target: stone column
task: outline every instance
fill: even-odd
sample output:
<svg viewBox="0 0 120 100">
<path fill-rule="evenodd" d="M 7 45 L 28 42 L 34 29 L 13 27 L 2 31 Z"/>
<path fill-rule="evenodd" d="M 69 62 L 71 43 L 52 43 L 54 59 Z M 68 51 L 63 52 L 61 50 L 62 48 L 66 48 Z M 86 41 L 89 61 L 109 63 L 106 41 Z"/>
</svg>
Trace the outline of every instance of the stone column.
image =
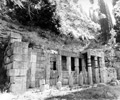
<svg viewBox="0 0 120 100">
<path fill-rule="evenodd" d="M 50 82 L 50 54 L 47 54 L 46 58 L 47 56 L 46 61 L 47 59 L 46 64 L 46 73 L 45 71 L 46 75 L 46 84 L 48 84 L 49 86 Z"/>
<path fill-rule="evenodd" d="M 82 74 L 81 74 L 83 77 L 83 83 L 87 84 L 88 82 L 88 77 L 86 69 L 85 59 L 86 58 L 82 57 Z"/>
<path fill-rule="evenodd" d="M 58 55 L 57 58 L 57 66 L 58 74 L 59 76 L 58 81 L 61 81 L 62 83 L 62 67 L 61 62 L 62 64 L 62 61 L 61 57 L 62 59 L 61 55 Z"/>
<path fill-rule="evenodd" d="M 106 76 L 107 72 L 106 74 L 105 64 L 104 55 L 102 55 L 102 57 L 100 59 L 100 72 L 101 82 L 104 83 L 106 82 L 106 78 L 107 74 Z"/>
<path fill-rule="evenodd" d="M 88 63 L 88 81 L 91 86 L 93 84 L 92 71 L 91 61 L 91 57 L 89 53 L 88 54 L 88 59 L 87 57 Z"/>
<path fill-rule="evenodd" d="M 99 73 L 98 60 L 96 55 L 94 59 L 95 63 L 95 82 L 98 83 L 99 83 Z"/>
<path fill-rule="evenodd" d="M 35 76 L 36 70 L 36 66 L 37 54 L 36 56 L 37 53 L 33 50 L 32 49 L 30 55 L 30 59 L 31 73 L 31 77 L 30 75 L 31 83 L 31 87 L 34 88 L 35 86 Z"/>
<path fill-rule="evenodd" d="M 70 77 L 71 73 L 71 57 L 67 57 L 67 67 L 69 75 Z"/>
<path fill-rule="evenodd" d="M 67 57 L 67 67 L 69 75 L 69 86 L 72 87 L 73 85 L 73 76 L 71 72 L 71 57 Z"/>
<path fill-rule="evenodd" d="M 75 72 L 77 72 L 77 84 L 79 80 L 79 58 L 75 58 Z"/>
</svg>

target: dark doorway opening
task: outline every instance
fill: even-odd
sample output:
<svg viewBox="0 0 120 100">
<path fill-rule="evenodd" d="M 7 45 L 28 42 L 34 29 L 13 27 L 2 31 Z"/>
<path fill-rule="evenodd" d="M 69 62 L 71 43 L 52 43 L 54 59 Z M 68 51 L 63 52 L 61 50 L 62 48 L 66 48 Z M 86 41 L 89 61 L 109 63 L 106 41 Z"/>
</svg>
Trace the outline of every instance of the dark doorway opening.
<svg viewBox="0 0 120 100">
<path fill-rule="evenodd" d="M 75 71 L 75 58 L 73 57 L 71 57 L 71 70 L 74 71 Z"/>
<path fill-rule="evenodd" d="M 83 57 L 85 61 L 85 65 L 87 73 L 88 71 L 88 60 L 87 53 L 85 53 L 84 52 Z"/>
<path fill-rule="evenodd" d="M 67 71 L 67 60 L 66 56 L 62 56 L 62 69 L 63 71 Z"/>
<path fill-rule="evenodd" d="M 82 60 L 83 59 L 79 58 L 79 74 L 82 70 Z"/>
<path fill-rule="evenodd" d="M 51 64 L 51 70 L 57 70 L 56 65 L 56 61 L 52 61 L 50 62 Z"/>
</svg>

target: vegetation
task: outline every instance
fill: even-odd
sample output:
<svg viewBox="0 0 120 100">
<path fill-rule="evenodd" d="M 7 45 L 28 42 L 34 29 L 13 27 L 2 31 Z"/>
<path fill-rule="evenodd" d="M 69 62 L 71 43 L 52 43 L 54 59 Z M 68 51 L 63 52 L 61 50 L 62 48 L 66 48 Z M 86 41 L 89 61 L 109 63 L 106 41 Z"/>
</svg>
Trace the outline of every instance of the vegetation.
<svg viewBox="0 0 120 100">
<path fill-rule="evenodd" d="M 67 1 L 67 0 L 63 2 L 62 0 L 24 0 L 3 0 L 6 8 L 7 9 L 6 12 L 12 20 L 16 20 L 23 25 L 35 26 L 39 27 L 43 29 L 47 29 L 52 31 L 56 34 L 64 34 L 73 38 L 79 38 L 82 40 L 94 39 L 97 34 L 98 32 L 99 34 L 100 28 L 99 24 L 98 24 L 93 21 L 84 13 L 83 12 L 81 8 L 80 2 L 75 3 L 72 1 Z"/>
<path fill-rule="evenodd" d="M 114 7 L 114 13 L 116 21 L 116 24 L 114 28 L 116 30 L 117 34 L 116 41 L 119 42 L 120 42 L 120 37 L 119 39 L 120 35 L 120 0 L 118 1 L 117 1 L 115 6 Z"/>
</svg>

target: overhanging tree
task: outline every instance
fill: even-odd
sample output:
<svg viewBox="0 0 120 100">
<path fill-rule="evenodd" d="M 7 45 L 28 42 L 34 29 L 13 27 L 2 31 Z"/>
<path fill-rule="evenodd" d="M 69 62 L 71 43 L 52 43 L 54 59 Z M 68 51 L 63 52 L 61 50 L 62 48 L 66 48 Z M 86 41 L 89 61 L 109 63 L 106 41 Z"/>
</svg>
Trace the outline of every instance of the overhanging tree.
<svg viewBox="0 0 120 100">
<path fill-rule="evenodd" d="M 76 5 L 77 4 L 72 4 L 72 1 L 61 2 L 61 0 L 4 0 L 5 2 L 6 8 L 7 6 L 9 10 L 8 14 L 13 20 L 16 19 L 22 24 L 25 25 L 38 26 L 45 29 L 49 29 L 59 34 L 59 33 L 67 35 L 69 35 L 72 37 L 79 38 L 83 40 L 86 39 L 94 39 L 100 29 L 100 25 L 95 23 L 91 20 L 84 14 L 86 13 L 80 12 L 81 7 Z"/>
</svg>

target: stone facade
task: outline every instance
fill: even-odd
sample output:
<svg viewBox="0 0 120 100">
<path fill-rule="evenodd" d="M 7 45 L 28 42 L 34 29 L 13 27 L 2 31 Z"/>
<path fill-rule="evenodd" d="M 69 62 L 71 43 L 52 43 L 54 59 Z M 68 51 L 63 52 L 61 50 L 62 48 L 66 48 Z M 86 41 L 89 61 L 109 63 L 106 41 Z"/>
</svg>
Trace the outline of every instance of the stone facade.
<svg viewBox="0 0 120 100">
<path fill-rule="evenodd" d="M 107 83 L 108 83 L 112 81 L 113 80 L 117 80 L 117 73 L 115 69 L 116 68 L 108 68 L 106 69 L 106 73 L 107 81 L 106 79 Z"/>
<path fill-rule="evenodd" d="M 42 47 L 38 49 L 36 48 L 30 48 L 28 43 L 24 42 L 22 42 L 21 37 L 18 35 L 11 35 L 9 44 L 5 52 L 4 62 L 4 66 L 7 70 L 7 76 L 9 77 L 11 85 L 10 87 L 10 91 L 14 93 L 24 93 L 27 89 L 32 88 L 38 88 L 38 86 L 42 92 L 44 89 L 48 89 L 50 85 L 51 86 L 56 85 L 56 86 L 59 90 L 63 85 L 68 85 L 71 87 L 76 84 L 79 85 L 89 84 L 91 85 L 95 83 L 101 83 L 99 82 L 105 83 L 108 75 L 105 74 L 105 69 L 104 54 L 102 50 L 94 50 L 90 49 L 86 51 L 82 52 L 76 52 L 64 50 L 55 50 Z"/>
</svg>

